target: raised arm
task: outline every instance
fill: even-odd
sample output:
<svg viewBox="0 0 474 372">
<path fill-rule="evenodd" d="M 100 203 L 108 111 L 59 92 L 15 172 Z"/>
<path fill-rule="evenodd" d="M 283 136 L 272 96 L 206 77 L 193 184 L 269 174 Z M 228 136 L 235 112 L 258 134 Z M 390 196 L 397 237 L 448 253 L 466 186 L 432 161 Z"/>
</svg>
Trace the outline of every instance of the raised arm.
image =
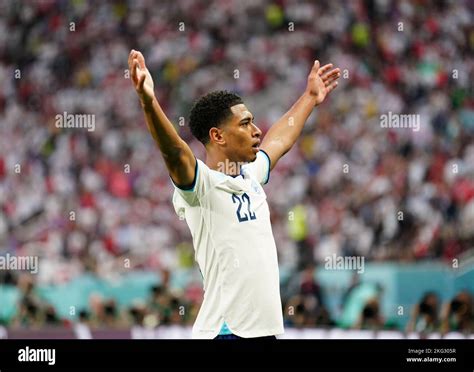
<svg viewBox="0 0 474 372">
<path fill-rule="evenodd" d="M 145 64 L 145 60 L 141 52 L 132 50 L 129 56 L 128 62 L 131 73 L 131 80 L 138 95 L 144 112 L 147 126 L 162 155 L 170 175 L 175 184 L 184 187 L 191 185 L 194 181 L 195 173 L 196 159 L 187 143 L 181 139 L 174 127 L 160 106 L 154 94 L 154 85 L 152 77 Z"/>
<path fill-rule="evenodd" d="M 339 68 L 332 69 L 333 65 L 330 64 L 320 67 L 319 61 L 315 61 L 308 78 L 307 86 L 305 91 L 290 109 L 287 113 L 282 116 L 275 124 L 273 124 L 265 136 L 260 147 L 269 155 L 272 169 L 283 155 L 290 150 L 298 138 L 307 119 L 311 113 L 314 107 L 322 103 L 327 95 L 337 86 L 337 80 L 341 74 Z"/>
</svg>

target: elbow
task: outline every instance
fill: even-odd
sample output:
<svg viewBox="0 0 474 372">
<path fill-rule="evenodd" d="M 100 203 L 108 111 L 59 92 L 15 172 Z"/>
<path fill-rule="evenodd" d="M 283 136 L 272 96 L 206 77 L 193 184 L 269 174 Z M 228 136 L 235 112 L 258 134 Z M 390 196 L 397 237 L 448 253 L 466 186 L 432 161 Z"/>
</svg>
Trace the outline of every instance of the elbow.
<svg viewBox="0 0 474 372">
<path fill-rule="evenodd" d="M 183 143 L 176 143 L 178 144 L 173 144 L 161 146 L 158 144 L 161 152 L 165 161 L 176 162 L 181 162 L 179 161 L 187 156 L 187 144 Z"/>
</svg>

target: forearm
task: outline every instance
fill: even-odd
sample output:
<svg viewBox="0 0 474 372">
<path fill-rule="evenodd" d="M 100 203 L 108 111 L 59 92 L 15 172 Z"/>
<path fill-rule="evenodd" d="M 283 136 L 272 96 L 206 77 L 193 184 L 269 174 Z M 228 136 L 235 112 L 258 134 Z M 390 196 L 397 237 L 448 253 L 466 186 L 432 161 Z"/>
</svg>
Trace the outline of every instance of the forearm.
<svg viewBox="0 0 474 372">
<path fill-rule="evenodd" d="M 147 126 L 163 157 L 170 176 L 176 185 L 189 185 L 195 180 L 197 163 L 194 154 L 186 142 L 181 139 L 176 130 L 160 106 L 154 94 L 154 85 L 152 77 L 146 66 L 144 57 L 141 52 L 132 49 L 129 55 L 128 63 L 131 73 L 131 79 L 140 101 L 144 113 Z"/>
<path fill-rule="evenodd" d="M 265 136 L 265 141 L 272 142 L 279 142 L 286 153 L 294 144 L 298 138 L 303 128 L 305 123 L 315 106 L 315 98 L 305 92 L 293 105 L 288 112 L 287 112 L 275 123 L 271 127 Z"/>
<path fill-rule="evenodd" d="M 146 123 L 150 133 L 158 146 L 165 159 L 179 156 L 179 154 L 183 152 L 183 142 L 175 128 L 166 115 L 159 104 L 156 98 L 153 98 L 153 100 L 145 103 L 140 103 L 144 112 Z"/>
</svg>

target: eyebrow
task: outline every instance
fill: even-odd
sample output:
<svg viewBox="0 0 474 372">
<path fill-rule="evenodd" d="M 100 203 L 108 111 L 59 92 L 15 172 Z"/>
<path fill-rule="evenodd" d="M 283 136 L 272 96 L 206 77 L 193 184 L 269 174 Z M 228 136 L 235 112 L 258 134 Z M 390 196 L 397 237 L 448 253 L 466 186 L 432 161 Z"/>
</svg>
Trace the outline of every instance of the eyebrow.
<svg viewBox="0 0 474 372">
<path fill-rule="evenodd" d="M 244 118 L 241 120 L 240 119 L 240 123 L 244 122 L 245 121 L 253 119 L 251 120 L 254 120 L 255 119 L 253 115 L 250 117 L 248 116 Z"/>
</svg>

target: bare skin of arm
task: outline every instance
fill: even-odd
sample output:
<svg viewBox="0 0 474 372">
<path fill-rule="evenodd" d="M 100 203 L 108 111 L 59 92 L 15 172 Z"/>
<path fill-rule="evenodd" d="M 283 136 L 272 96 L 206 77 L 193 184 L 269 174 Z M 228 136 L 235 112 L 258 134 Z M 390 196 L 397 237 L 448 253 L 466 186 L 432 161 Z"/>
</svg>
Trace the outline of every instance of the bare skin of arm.
<svg viewBox="0 0 474 372">
<path fill-rule="evenodd" d="M 315 107 L 323 102 L 326 97 L 337 85 L 337 80 L 340 76 L 340 68 L 331 69 L 334 65 L 330 64 L 320 67 L 319 61 L 315 61 L 308 77 L 307 86 L 305 91 L 290 109 L 274 124 L 270 128 L 263 139 L 261 147 L 269 156 L 271 161 L 271 168 L 272 170 L 281 157 L 292 148 L 299 136 L 307 119 Z"/>
<path fill-rule="evenodd" d="M 162 155 L 171 178 L 175 184 L 182 186 L 187 186 L 193 184 L 195 173 L 196 159 L 192 151 L 185 141 L 183 141 L 172 124 L 162 109 L 155 96 L 153 79 L 145 64 L 145 60 L 141 52 L 132 50 L 129 56 L 128 63 L 131 74 L 131 79 L 140 101 L 144 113 L 147 126 Z"/>
</svg>

